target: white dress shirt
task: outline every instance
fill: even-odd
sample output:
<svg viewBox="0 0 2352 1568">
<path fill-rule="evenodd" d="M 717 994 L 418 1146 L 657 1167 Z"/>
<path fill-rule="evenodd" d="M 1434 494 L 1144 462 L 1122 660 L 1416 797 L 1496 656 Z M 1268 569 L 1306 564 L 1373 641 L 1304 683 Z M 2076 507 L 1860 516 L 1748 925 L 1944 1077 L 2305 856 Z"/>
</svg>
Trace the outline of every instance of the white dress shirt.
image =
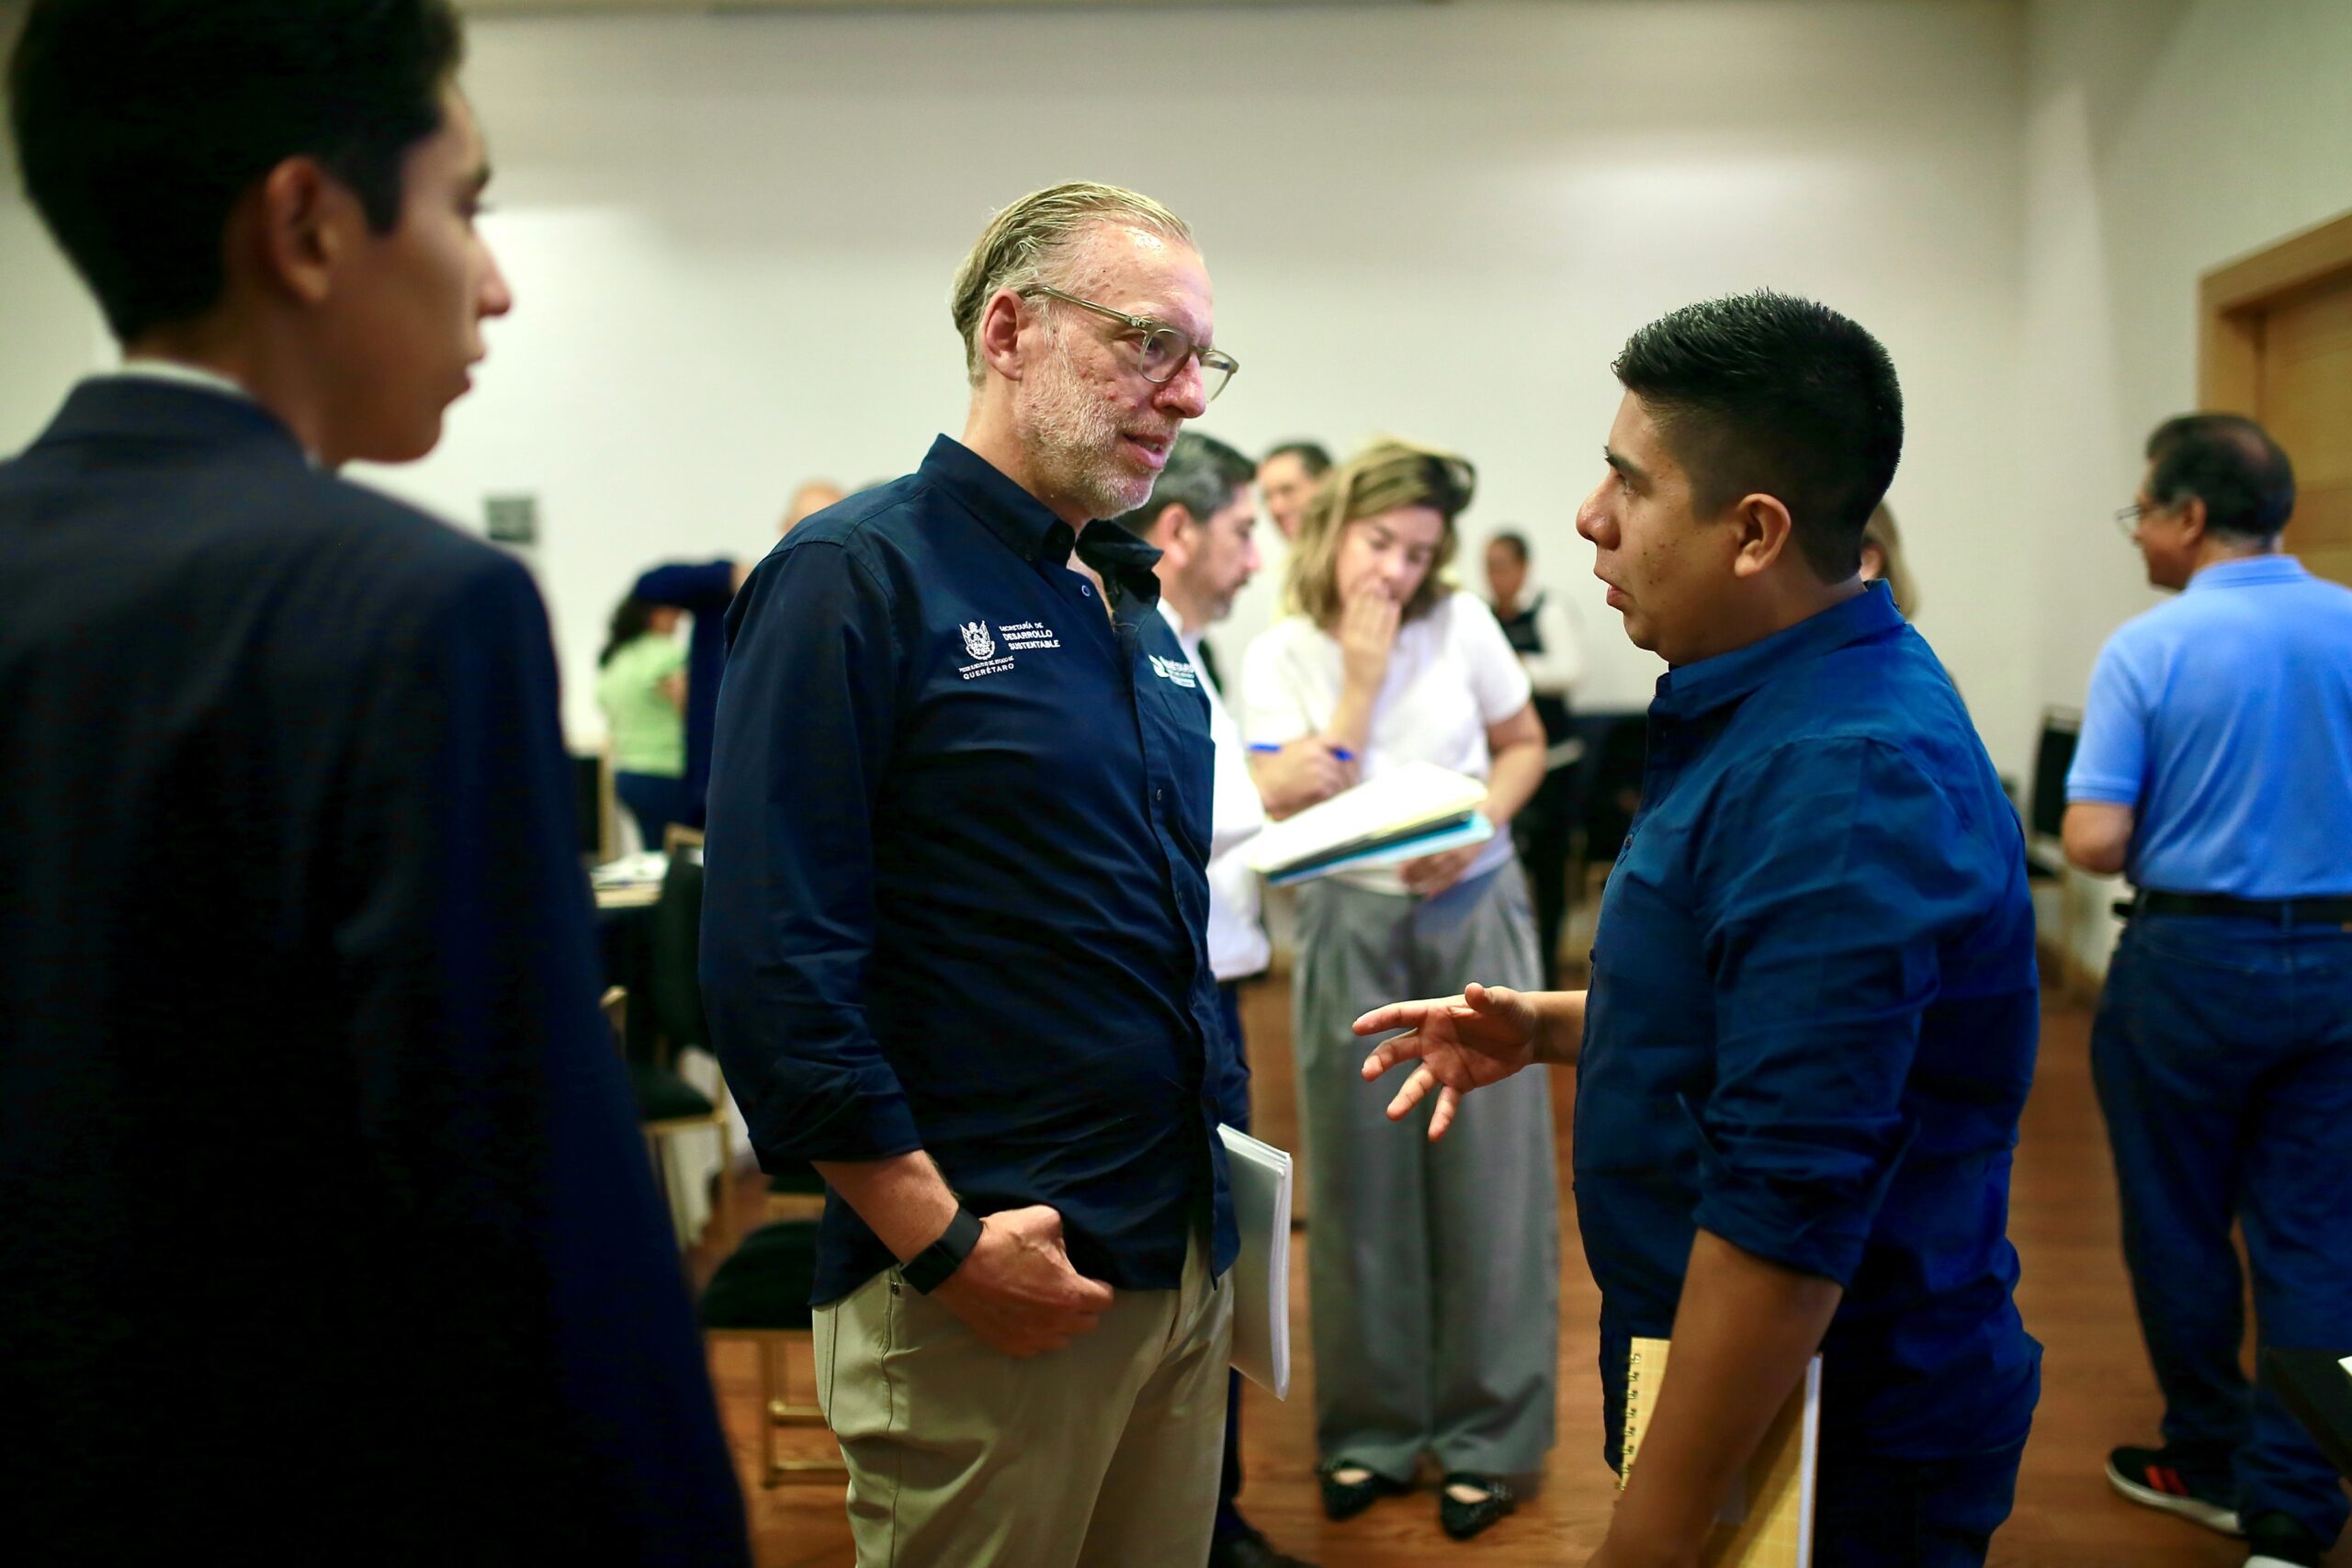
<svg viewBox="0 0 2352 1568">
<path fill-rule="evenodd" d="M 1244 863 L 1242 850 L 1264 827 L 1266 818 L 1261 798 L 1252 777 L 1240 731 L 1198 654 L 1203 632 L 1186 630 L 1179 615 L 1164 595 L 1158 604 L 1201 677 L 1201 688 L 1208 701 L 1215 751 L 1212 842 L 1207 872 L 1210 903 L 1206 940 L 1213 973 L 1221 984 L 1261 973 L 1270 964 L 1271 946 L 1261 919 L 1261 892 L 1258 874 Z"/>
</svg>

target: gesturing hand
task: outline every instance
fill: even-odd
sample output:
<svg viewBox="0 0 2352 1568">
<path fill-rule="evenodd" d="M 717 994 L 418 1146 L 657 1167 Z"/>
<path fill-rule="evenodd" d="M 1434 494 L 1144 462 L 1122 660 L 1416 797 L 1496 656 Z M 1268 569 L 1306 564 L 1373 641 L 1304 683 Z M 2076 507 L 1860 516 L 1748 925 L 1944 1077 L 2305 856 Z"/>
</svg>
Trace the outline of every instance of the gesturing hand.
<svg viewBox="0 0 2352 1568">
<path fill-rule="evenodd" d="M 1513 989 L 1471 984 L 1460 997 L 1393 1003 L 1363 1015 L 1352 1026 L 1356 1035 L 1365 1036 L 1400 1028 L 1408 1031 L 1376 1046 L 1361 1068 L 1364 1080 L 1374 1081 L 1397 1064 L 1413 1059 L 1419 1063 L 1385 1109 L 1390 1120 L 1401 1120 L 1434 1089 L 1441 1090 L 1427 1135 L 1434 1142 L 1453 1123 L 1462 1094 L 1512 1075 L 1536 1060 L 1538 1017 L 1527 996 Z"/>
<path fill-rule="evenodd" d="M 1080 1275 L 1071 1268 L 1064 1247 L 1061 1216 L 1050 1206 L 1035 1205 L 985 1216 L 980 1238 L 961 1266 L 931 1293 L 972 1329 L 984 1344 L 1016 1359 L 1062 1348 L 1079 1335 L 1091 1330 L 1114 1299 L 1110 1286 Z"/>
</svg>

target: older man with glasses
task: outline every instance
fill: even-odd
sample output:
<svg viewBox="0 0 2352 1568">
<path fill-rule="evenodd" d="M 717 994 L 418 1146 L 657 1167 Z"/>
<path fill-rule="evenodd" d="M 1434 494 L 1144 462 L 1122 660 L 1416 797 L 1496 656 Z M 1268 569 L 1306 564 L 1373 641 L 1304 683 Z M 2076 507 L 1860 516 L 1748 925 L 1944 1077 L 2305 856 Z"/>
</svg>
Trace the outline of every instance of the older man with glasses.
<svg viewBox="0 0 2352 1568">
<path fill-rule="evenodd" d="M 2313 1568 L 2343 1529 L 2348 1510 L 2332 1468 L 2270 1388 L 2250 1386 L 2241 1363 L 2245 1284 L 2231 1230 L 2243 1227 L 2262 1346 L 2340 1351 L 2352 1334 L 2352 1170 L 2344 1133 L 2352 1113 L 2352 592 L 2315 578 L 2278 546 L 2297 498 L 2290 460 L 2257 423 L 2233 414 L 2193 414 L 2168 420 L 2150 436 L 2141 492 L 2117 517 L 2143 555 L 2150 583 L 2180 595 L 2122 626 L 2099 655 L 2068 781 L 2064 840 L 2070 860 L 2097 874 L 2124 873 L 2139 890 L 2109 967 L 2092 1043 L 2094 1071 L 2117 1169 L 2125 1249 L 2143 1334 L 2165 1403 L 2160 1448 L 2117 1447 L 2107 1462 L 2109 1482 L 2123 1496 L 2249 1541 L 2253 1568 Z"/>
<path fill-rule="evenodd" d="M 1176 635 L 1158 609 L 1157 552 L 1113 522 L 1148 498 L 1184 422 L 1201 414 L 1236 365 L 1214 346 L 1210 280 L 1187 226 L 1157 201 L 1104 185 L 1067 185 L 1032 194 L 998 214 L 957 274 L 951 302 L 974 392 L 962 442 L 940 437 L 917 470 L 802 524 L 755 570 L 732 606 L 711 789 L 703 977 L 714 1037 L 764 1159 L 813 1161 L 831 1185 L 814 1295 L 820 1397 L 851 1469 L 849 1508 L 861 1563 L 1201 1565 L 1210 1547 L 1227 1397 L 1236 1234 L 1217 1123 L 1242 1118 L 1244 1087 L 1206 948 L 1212 761 L 1207 707 Z"/>
</svg>

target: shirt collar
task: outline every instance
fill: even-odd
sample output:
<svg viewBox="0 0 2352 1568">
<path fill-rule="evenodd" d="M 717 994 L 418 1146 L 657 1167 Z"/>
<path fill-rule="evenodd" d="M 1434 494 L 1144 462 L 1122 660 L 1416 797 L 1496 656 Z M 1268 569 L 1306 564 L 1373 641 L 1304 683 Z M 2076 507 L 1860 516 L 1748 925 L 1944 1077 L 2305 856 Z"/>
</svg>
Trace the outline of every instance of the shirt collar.
<svg viewBox="0 0 2352 1568">
<path fill-rule="evenodd" d="M 1205 628 L 1188 632 L 1184 627 L 1182 615 L 1164 595 L 1159 600 L 1158 608 L 1187 654 L 1197 661 L 1198 649 L 1204 637 Z"/>
<path fill-rule="evenodd" d="M 1860 593 L 1745 647 L 1669 671 L 1660 681 L 1651 712 L 1667 717 L 1691 718 L 1745 698 L 1776 677 L 1837 649 L 1894 631 L 1905 624 L 1883 581 L 1872 581 Z"/>
<path fill-rule="evenodd" d="M 1023 559 L 1033 563 L 1045 559 L 1062 566 L 1068 563 L 1076 535 L 1070 527 L 1015 481 L 959 442 L 944 434 L 937 437 L 918 471 L 943 487 L 984 525 Z"/>
<path fill-rule="evenodd" d="M 2218 560 L 2194 572 L 2183 592 L 2302 581 L 2310 575 L 2296 557 L 2278 553 L 2267 553 L 2262 555 Z"/>
<path fill-rule="evenodd" d="M 147 357 L 134 357 L 125 359 L 117 374 L 124 378 L 139 378 L 204 389 L 249 401 L 254 400 L 248 391 L 232 378 L 210 369 L 175 361 Z"/>
<path fill-rule="evenodd" d="M 1116 523 L 1097 520 L 1079 534 L 1009 477 L 959 442 L 944 434 L 937 437 L 918 470 L 959 501 L 971 514 L 1024 560 L 1067 566 L 1073 550 L 1108 583 L 1115 581 L 1125 595 L 1156 605 L 1159 602 L 1159 581 L 1153 569 L 1161 553 Z"/>
</svg>

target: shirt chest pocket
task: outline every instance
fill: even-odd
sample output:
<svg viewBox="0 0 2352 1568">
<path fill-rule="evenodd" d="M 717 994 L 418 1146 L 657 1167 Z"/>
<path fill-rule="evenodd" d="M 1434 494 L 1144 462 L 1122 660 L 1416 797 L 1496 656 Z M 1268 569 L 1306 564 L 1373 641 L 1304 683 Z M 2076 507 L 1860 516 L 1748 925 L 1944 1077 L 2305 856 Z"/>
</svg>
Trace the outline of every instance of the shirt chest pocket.
<svg viewBox="0 0 2352 1568">
<path fill-rule="evenodd" d="M 1611 870 L 1591 957 L 1593 989 L 1615 1022 L 1611 1042 L 1634 1049 L 1699 1049 L 1711 1058 L 1716 1030 L 1713 979 L 1704 962 L 1702 935 L 1683 903 L 1657 874 L 1657 869 L 1631 855 Z"/>
</svg>

